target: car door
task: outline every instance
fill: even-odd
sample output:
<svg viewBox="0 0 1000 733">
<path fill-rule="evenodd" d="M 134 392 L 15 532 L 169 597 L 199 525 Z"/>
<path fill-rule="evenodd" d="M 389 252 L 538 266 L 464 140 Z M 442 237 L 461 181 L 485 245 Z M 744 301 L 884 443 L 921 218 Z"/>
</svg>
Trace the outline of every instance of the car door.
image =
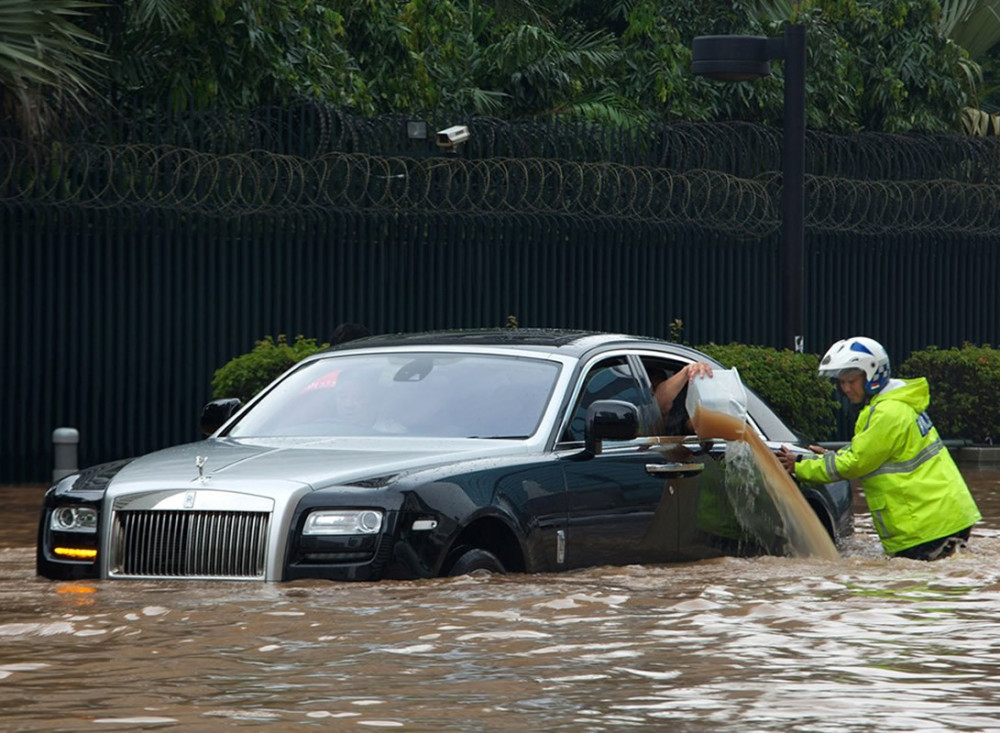
<svg viewBox="0 0 1000 733">
<path fill-rule="evenodd" d="M 580 457 L 587 409 L 595 400 L 616 399 L 634 404 L 640 412 L 643 435 L 655 434 L 658 424 L 658 411 L 653 403 L 650 384 L 639 362 L 622 353 L 597 359 L 584 370 L 560 440 L 567 491 L 568 509 L 565 543 L 565 567 L 660 562 L 677 558 L 679 531 L 677 506 L 678 493 L 670 487 L 671 471 L 679 478 L 682 472 L 668 451 L 654 450 L 635 441 L 623 443 L 606 443 L 600 454 L 592 457 Z"/>
<path fill-rule="evenodd" d="M 740 455 L 740 446 L 729 446 L 725 440 L 700 440 L 689 425 L 685 435 L 664 435 L 659 439 L 666 442 L 668 463 L 662 466 L 649 464 L 648 472 L 664 476 L 666 492 L 674 497 L 674 521 L 678 529 L 677 559 L 688 560 L 727 555 L 744 555 L 770 551 L 775 542 L 774 529 L 780 526 L 780 518 L 766 492 L 762 491 L 759 478 L 746 451 Z M 638 356 L 642 366 L 654 384 L 683 368 L 688 360 L 663 354 L 643 353 Z M 686 400 L 686 387 L 674 402 Z"/>
<path fill-rule="evenodd" d="M 757 554 L 746 525 L 761 520 L 753 505 L 752 487 L 742 484 L 737 474 L 733 481 L 726 460 L 726 441 L 700 441 L 688 435 L 682 442 L 674 444 L 669 453 L 670 465 L 690 467 L 690 470 L 676 470 L 664 477 L 666 491 L 674 497 L 673 509 L 678 532 L 675 560 L 694 560 L 727 555 Z M 651 464 L 646 470 L 655 474 L 660 468 Z"/>
</svg>

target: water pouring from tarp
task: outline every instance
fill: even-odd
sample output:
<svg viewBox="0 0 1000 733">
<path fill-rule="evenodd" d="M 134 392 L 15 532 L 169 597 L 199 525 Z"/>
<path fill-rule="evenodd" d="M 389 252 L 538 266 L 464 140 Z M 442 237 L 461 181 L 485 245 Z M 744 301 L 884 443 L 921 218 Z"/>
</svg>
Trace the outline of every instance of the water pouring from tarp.
<svg viewBox="0 0 1000 733">
<path fill-rule="evenodd" d="M 702 439 L 722 439 L 728 441 L 741 441 L 748 446 L 765 488 L 781 519 L 787 540 L 786 552 L 795 557 L 812 557 L 828 560 L 839 559 L 839 554 L 833 542 L 794 481 L 783 468 L 776 457 L 747 422 L 746 392 L 737 370 L 733 368 L 728 370 L 714 370 L 711 378 L 696 378 L 689 384 L 686 407 L 697 435 Z"/>
</svg>

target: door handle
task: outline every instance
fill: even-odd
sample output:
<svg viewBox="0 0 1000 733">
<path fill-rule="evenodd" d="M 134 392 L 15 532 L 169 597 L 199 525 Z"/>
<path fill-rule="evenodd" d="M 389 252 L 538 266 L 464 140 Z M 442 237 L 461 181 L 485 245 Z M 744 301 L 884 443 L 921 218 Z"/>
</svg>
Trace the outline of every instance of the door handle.
<svg viewBox="0 0 1000 733">
<path fill-rule="evenodd" d="M 645 469 L 648 474 L 655 476 L 666 476 L 674 478 L 682 478 L 695 476 L 702 472 L 705 467 L 705 463 L 675 463 L 653 464 L 646 464 Z"/>
</svg>

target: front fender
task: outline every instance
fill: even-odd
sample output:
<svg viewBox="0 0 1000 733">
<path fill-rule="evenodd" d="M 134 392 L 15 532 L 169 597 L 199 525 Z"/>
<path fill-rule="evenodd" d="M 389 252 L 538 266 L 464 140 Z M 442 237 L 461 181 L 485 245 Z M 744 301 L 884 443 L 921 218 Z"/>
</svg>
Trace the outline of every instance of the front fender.
<svg viewBox="0 0 1000 733">
<path fill-rule="evenodd" d="M 518 558 L 523 558 L 526 535 L 503 500 L 482 505 L 472 498 L 477 493 L 456 482 L 440 481 L 424 485 L 406 494 L 398 516 L 393 552 L 393 563 L 389 577 L 437 577 L 442 573 L 450 554 L 456 547 L 467 546 L 489 549 L 500 557 L 513 558 L 511 544 Z M 517 559 L 513 566 L 523 568 L 523 559 Z"/>
<path fill-rule="evenodd" d="M 68 552 L 81 552 L 98 549 L 98 544 L 108 518 L 103 508 L 107 487 L 118 472 L 134 459 L 126 459 L 97 465 L 64 478 L 49 488 L 44 497 L 39 520 L 36 547 L 36 574 L 54 580 L 85 579 L 97 579 L 100 574 L 98 557 L 90 558 L 75 557 Z M 54 510 L 68 506 L 81 506 L 95 509 L 99 517 L 95 533 L 71 532 L 57 532 L 50 527 L 50 518 Z"/>
<path fill-rule="evenodd" d="M 803 495 L 813 507 L 821 507 L 827 516 L 820 516 L 820 520 L 832 535 L 832 539 L 836 542 L 853 533 L 853 490 L 849 481 L 840 480 L 824 484 L 803 483 L 799 485 Z"/>
</svg>

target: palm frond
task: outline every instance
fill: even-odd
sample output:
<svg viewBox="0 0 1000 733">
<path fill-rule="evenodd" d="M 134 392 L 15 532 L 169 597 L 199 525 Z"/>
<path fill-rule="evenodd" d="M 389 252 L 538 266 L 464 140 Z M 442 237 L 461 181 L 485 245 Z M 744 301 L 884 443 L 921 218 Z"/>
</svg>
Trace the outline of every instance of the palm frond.
<svg viewBox="0 0 1000 733">
<path fill-rule="evenodd" d="M 130 16 L 135 24 L 141 27 L 147 28 L 158 26 L 171 33 L 176 32 L 189 17 L 187 12 L 182 3 L 172 0 L 138 0 L 135 5 L 135 11 Z"/>
<path fill-rule="evenodd" d="M 100 40 L 73 23 L 72 18 L 79 15 L 86 9 L 96 7 L 94 3 L 77 0 L 7 0 L 0 4 L 0 38 L 4 39 L 0 46 L 0 87 L 51 86 L 72 94 L 92 91 L 90 83 L 100 75 L 99 64 L 107 59 L 99 50 Z"/>
<path fill-rule="evenodd" d="M 475 116 L 482 117 L 489 117 L 497 115 L 502 111 L 509 96 L 503 92 L 487 90 L 477 87 L 464 87 L 457 90 L 448 102 L 457 110 L 472 110 Z"/>
<path fill-rule="evenodd" d="M 574 100 L 553 111 L 561 117 L 572 117 L 594 122 L 607 126 L 625 129 L 641 129 L 648 121 L 646 116 L 641 109 L 610 92 L 597 92 Z"/>
<path fill-rule="evenodd" d="M 75 23 L 97 4 L 80 0 L 1 0 L 0 5 L 0 78 L 0 89 L 8 91 L 3 113 L 19 121 L 23 134 L 29 138 L 40 135 L 56 117 L 49 104 L 55 100 L 68 99 L 82 108 L 90 98 L 97 96 L 94 84 L 101 77 L 101 65 L 108 59 L 101 51 L 102 44 L 97 38 Z"/>
<path fill-rule="evenodd" d="M 939 24 L 942 34 L 964 48 L 973 60 L 981 59 L 986 53 L 1000 42 L 1000 0 L 944 0 L 941 4 L 941 13 Z"/>
<path fill-rule="evenodd" d="M 992 114 L 976 108 L 967 107 L 962 110 L 962 125 L 963 129 L 967 134 L 980 137 L 1000 135 L 1000 115 L 996 114 Z"/>
</svg>

